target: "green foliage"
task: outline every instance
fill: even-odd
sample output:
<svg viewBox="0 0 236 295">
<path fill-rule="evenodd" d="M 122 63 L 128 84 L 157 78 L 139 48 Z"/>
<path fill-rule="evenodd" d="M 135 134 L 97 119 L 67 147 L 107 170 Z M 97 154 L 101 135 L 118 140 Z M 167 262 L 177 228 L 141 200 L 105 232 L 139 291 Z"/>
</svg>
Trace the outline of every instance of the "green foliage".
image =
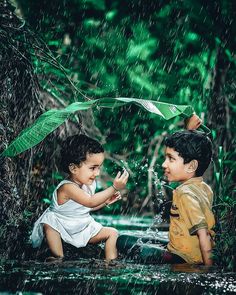
<svg viewBox="0 0 236 295">
<path fill-rule="evenodd" d="M 219 146 L 218 151 L 218 159 L 215 163 L 214 175 L 216 179 L 215 194 L 215 211 L 218 217 L 216 229 L 217 234 L 216 237 L 217 246 L 214 252 L 214 256 L 217 263 L 223 267 L 228 270 L 235 269 L 235 255 L 234 246 L 236 242 L 236 235 L 231 233 L 235 233 L 235 229 L 236 197 L 235 183 L 236 173 L 236 163 L 235 165 L 236 152 L 234 151 L 225 154 L 222 146 Z M 232 168 L 229 170 L 224 168 L 229 166 Z"/>
<path fill-rule="evenodd" d="M 210 122 L 210 118 L 219 114 L 211 114 L 209 110 L 215 95 L 226 97 L 225 104 L 228 114 L 225 130 L 227 141 L 221 144 L 217 127 L 212 128 L 212 136 L 215 142 L 219 142 L 222 147 L 215 150 L 215 163 L 208 182 L 212 183 L 216 197 L 214 209 L 217 217 L 217 251 L 218 263 L 232 270 L 234 258 L 232 243 L 235 242 L 235 235 L 228 236 L 235 229 L 235 190 L 234 185 L 236 176 L 235 155 L 236 118 L 235 113 L 235 70 L 236 30 L 236 1 L 207 1 L 200 0 L 168 1 L 154 1 L 134 0 L 126 2 L 119 0 L 109 1 L 99 0 L 41 1 L 17 0 L 21 5 L 25 18 L 35 30 L 40 33 L 53 53 L 47 60 L 35 60 L 35 71 L 40 79 L 41 86 L 55 98 L 61 106 L 77 101 L 83 101 L 88 98 L 113 97 L 135 97 L 177 104 L 191 105 L 202 118 L 206 126 Z M 148 193 L 148 170 L 154 157 L 155 146 L 162 137 L 164 131 L 173 131 L 179 128 L 177 119 L 167 124 L 152 115 L 140 110 L 135 105 L 128 108 L 115 109 L 111 112 L 94 111 L 94 122 L 105 138 L 105 149 L 113 160 L 106 161 L 105 168 L 109 174 L 115 173 L 119 167 L 125 166 L 131 173 L 129 188 L 134 198 L 128 198 L 126 204 L 128 209 L 139 210 Z M 162 152 L 160 148 L 153 172 L 161 175 Z M 226 76 L 220 67 L 219 58 L 224 63 L 229 63 Z M 215 81 L 216 73 L 222 74 L 221 79 Z M 154 200 L 153 194 L 150 200 Z"/>
<path fill-rule="evenodd" d="M 193 109 L 189 106 L 180 106 L 164 103 L 154 101 L 131 98 L 99 98 L 101 99 L 87 101 L 83 102 L 76 102 L 67 106 L 66 108 L 62 109 L 52 109 L 44 113 L 37 119 L 33 125 L 28 127 L 22 131 L 19 135 L 14 141 L 10 143 L 9 147 L 0 155 L 11 157 L 17 155 L 34 146 L 40 142 L 48 135 L 61 125 L 73 114 L 78 111 L 83 111 L 95 106 L 102 108 L 113 108 L 124 105 L 128 103 L 134 103 L 144 108 L 148 111 L 159 116 L 164 119 L 167 120 L 176 116 L 181 115 L 188 117 L 193 114 Z M 126 121 L 122 123 L 126 125 Z"/>
</svg>

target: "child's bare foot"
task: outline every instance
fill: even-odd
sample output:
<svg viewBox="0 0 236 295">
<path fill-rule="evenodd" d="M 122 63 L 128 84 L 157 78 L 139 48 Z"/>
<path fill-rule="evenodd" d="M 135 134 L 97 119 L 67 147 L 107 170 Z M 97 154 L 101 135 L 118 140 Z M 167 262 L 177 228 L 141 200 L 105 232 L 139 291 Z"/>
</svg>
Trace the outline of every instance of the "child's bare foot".
<svg viewBox="0 0 236 295">
<path fill-rule="evenodd" d="M 59 257 L 49 256 L 51 257 L 47 257 L 45 260 L 45 262 L 58 262 L 58 263 L 63 261 L 63 257 Z"/>
</svg>

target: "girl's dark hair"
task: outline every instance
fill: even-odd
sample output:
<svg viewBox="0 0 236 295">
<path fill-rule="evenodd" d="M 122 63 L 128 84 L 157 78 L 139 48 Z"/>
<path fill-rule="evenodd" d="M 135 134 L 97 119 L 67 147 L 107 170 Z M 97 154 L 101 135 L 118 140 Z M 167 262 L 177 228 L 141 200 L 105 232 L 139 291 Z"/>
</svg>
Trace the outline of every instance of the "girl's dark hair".
<svg viewBox="0 0 236 295">
<path fill-rule="evenodd" d="M 101 144 L 97 141 L 85 135 L 81 134 L 80 135 L 76 135 L 68 137 L 62 144 L 61 149 L 61 161 L 60 165 L 62 170 L 67 173 L 69 173 L 69 165 L 72 163 L 79 165 L 86 160 L 87 155 L 90 154 L 102 153 L 104 150 Z"/>
<path fill-rule="evenodd" d="M 205 133 L 200 132 L 195 130 L 188 130 L 184 131 L 179 131 L 169 136 L 165 140 L 165 145 L 170 148 L 172 148 L 184 159 L 184 163 L 188 163 L 192 160 L 198 160 L 198 167 L 195 174 L 197 176 L 202 176 L 208 167 L 211 161 L 212 157 L 212 143 Z"/>
</svg>

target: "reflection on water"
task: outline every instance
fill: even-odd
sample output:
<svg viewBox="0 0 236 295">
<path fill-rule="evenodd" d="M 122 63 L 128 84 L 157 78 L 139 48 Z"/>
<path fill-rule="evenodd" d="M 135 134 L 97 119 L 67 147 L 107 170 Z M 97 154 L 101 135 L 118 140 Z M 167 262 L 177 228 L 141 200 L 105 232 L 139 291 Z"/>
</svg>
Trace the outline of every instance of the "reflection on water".
<svg viewBox="0 0 236 295">
<path fill-rule="evenodd" d="M 67 261 L 60 263 L 41 263 L 33 261 L 23 262 L 10 261 L 1 263 L 0 276 L 0 291 L 14 292 L 19 291 L 24 292 L 28 291 L 46 294 L 92 294 L 174 294 L 232 294 L 236 292 L 236 274 L 222 273 L 215 268 L 196 267 L 188 265 L 143 265 L 120 261 L 107 264 L 103 260 L 89 259 L 80 259 L 80 261 Z"/>
<path fill-rule="evenodd" d="M 107 215 L 109 216 L 101 215 L 94 215 L 93 217 L 99 222 L 103 224 L 105 226 L 112 226 L 118 229 L 119 230 L 126 229 L 130 229 L 134 230 L 137 229 L 142 230 L 140 229 L 145 230 L 149 228 L 153 225 L 153 218 L 149 217 L 141 217 L 131 216 Z"/>
<path fill-rule="evenodd" d="M 183 295 L 187 294 L 191 295 L 210 294 L 236 294 L 236 273 L 224 273 L 216 267 L 207 268 L 203 266 L 183 265 L 152 265 L 138 264 L 131 261 L 120 260 L 109 264 L 100 259 L 82 258 L 73 261 L 64 261 L 60 263 L 48 263 L 36 261 L 0 261 L 0 295 L 20 294 L 24 295 L 49 294 L 144 294 L 179 294 Z M 135 228 L 140 224 L 139 230 L 134 230 L 129 219 L 126 229 L 141 235 L 145 222 L 141 217 L 140 220 L 135 219 Z M 146 224 L 147 229 L 150 225 L 150 218 Z M 125 219 L 123 219 L 123 224 L 125 223 Z M 166 232 L 163 237 L 166 238 Z"/>
</svg>

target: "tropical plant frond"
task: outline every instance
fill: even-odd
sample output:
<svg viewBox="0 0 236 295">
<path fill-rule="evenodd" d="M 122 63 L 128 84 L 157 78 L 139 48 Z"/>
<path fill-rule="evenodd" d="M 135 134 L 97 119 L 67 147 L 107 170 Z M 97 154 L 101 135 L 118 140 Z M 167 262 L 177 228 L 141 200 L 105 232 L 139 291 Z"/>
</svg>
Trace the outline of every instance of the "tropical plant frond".
<svg viewBox="0 0 236 295">
<path fill-rule="evenodd" d="M 121 98 L 104 98 L 82 102 L 76 102 L 69 105 L 63 109 L 53 109 L 48 111 L 44 113 L 37 119 L 33 125 L 23 130 L 15 140 L 11 142 L 7 149 L 2 152 L 1 156 L 13 157 L 31 148 L 39 143 L 48 135 L 67 120 L 73 114 L 78 111 L 88 110 L 90 107 L 97 106 L 103 108 L 113 108 L 122 106 L 129 103 L 133 103 L 137 105 L 142 107 L 149 112 L 157 115 L 161 117 L 166 120 L 168 120 L 174 117 L 181 115 L 188 117 L 192 115 L 194 111 L 191 106 L 183 105 L 175 105 L 156 101 L 133 98 L 119 97 Z"/>
</svg>

